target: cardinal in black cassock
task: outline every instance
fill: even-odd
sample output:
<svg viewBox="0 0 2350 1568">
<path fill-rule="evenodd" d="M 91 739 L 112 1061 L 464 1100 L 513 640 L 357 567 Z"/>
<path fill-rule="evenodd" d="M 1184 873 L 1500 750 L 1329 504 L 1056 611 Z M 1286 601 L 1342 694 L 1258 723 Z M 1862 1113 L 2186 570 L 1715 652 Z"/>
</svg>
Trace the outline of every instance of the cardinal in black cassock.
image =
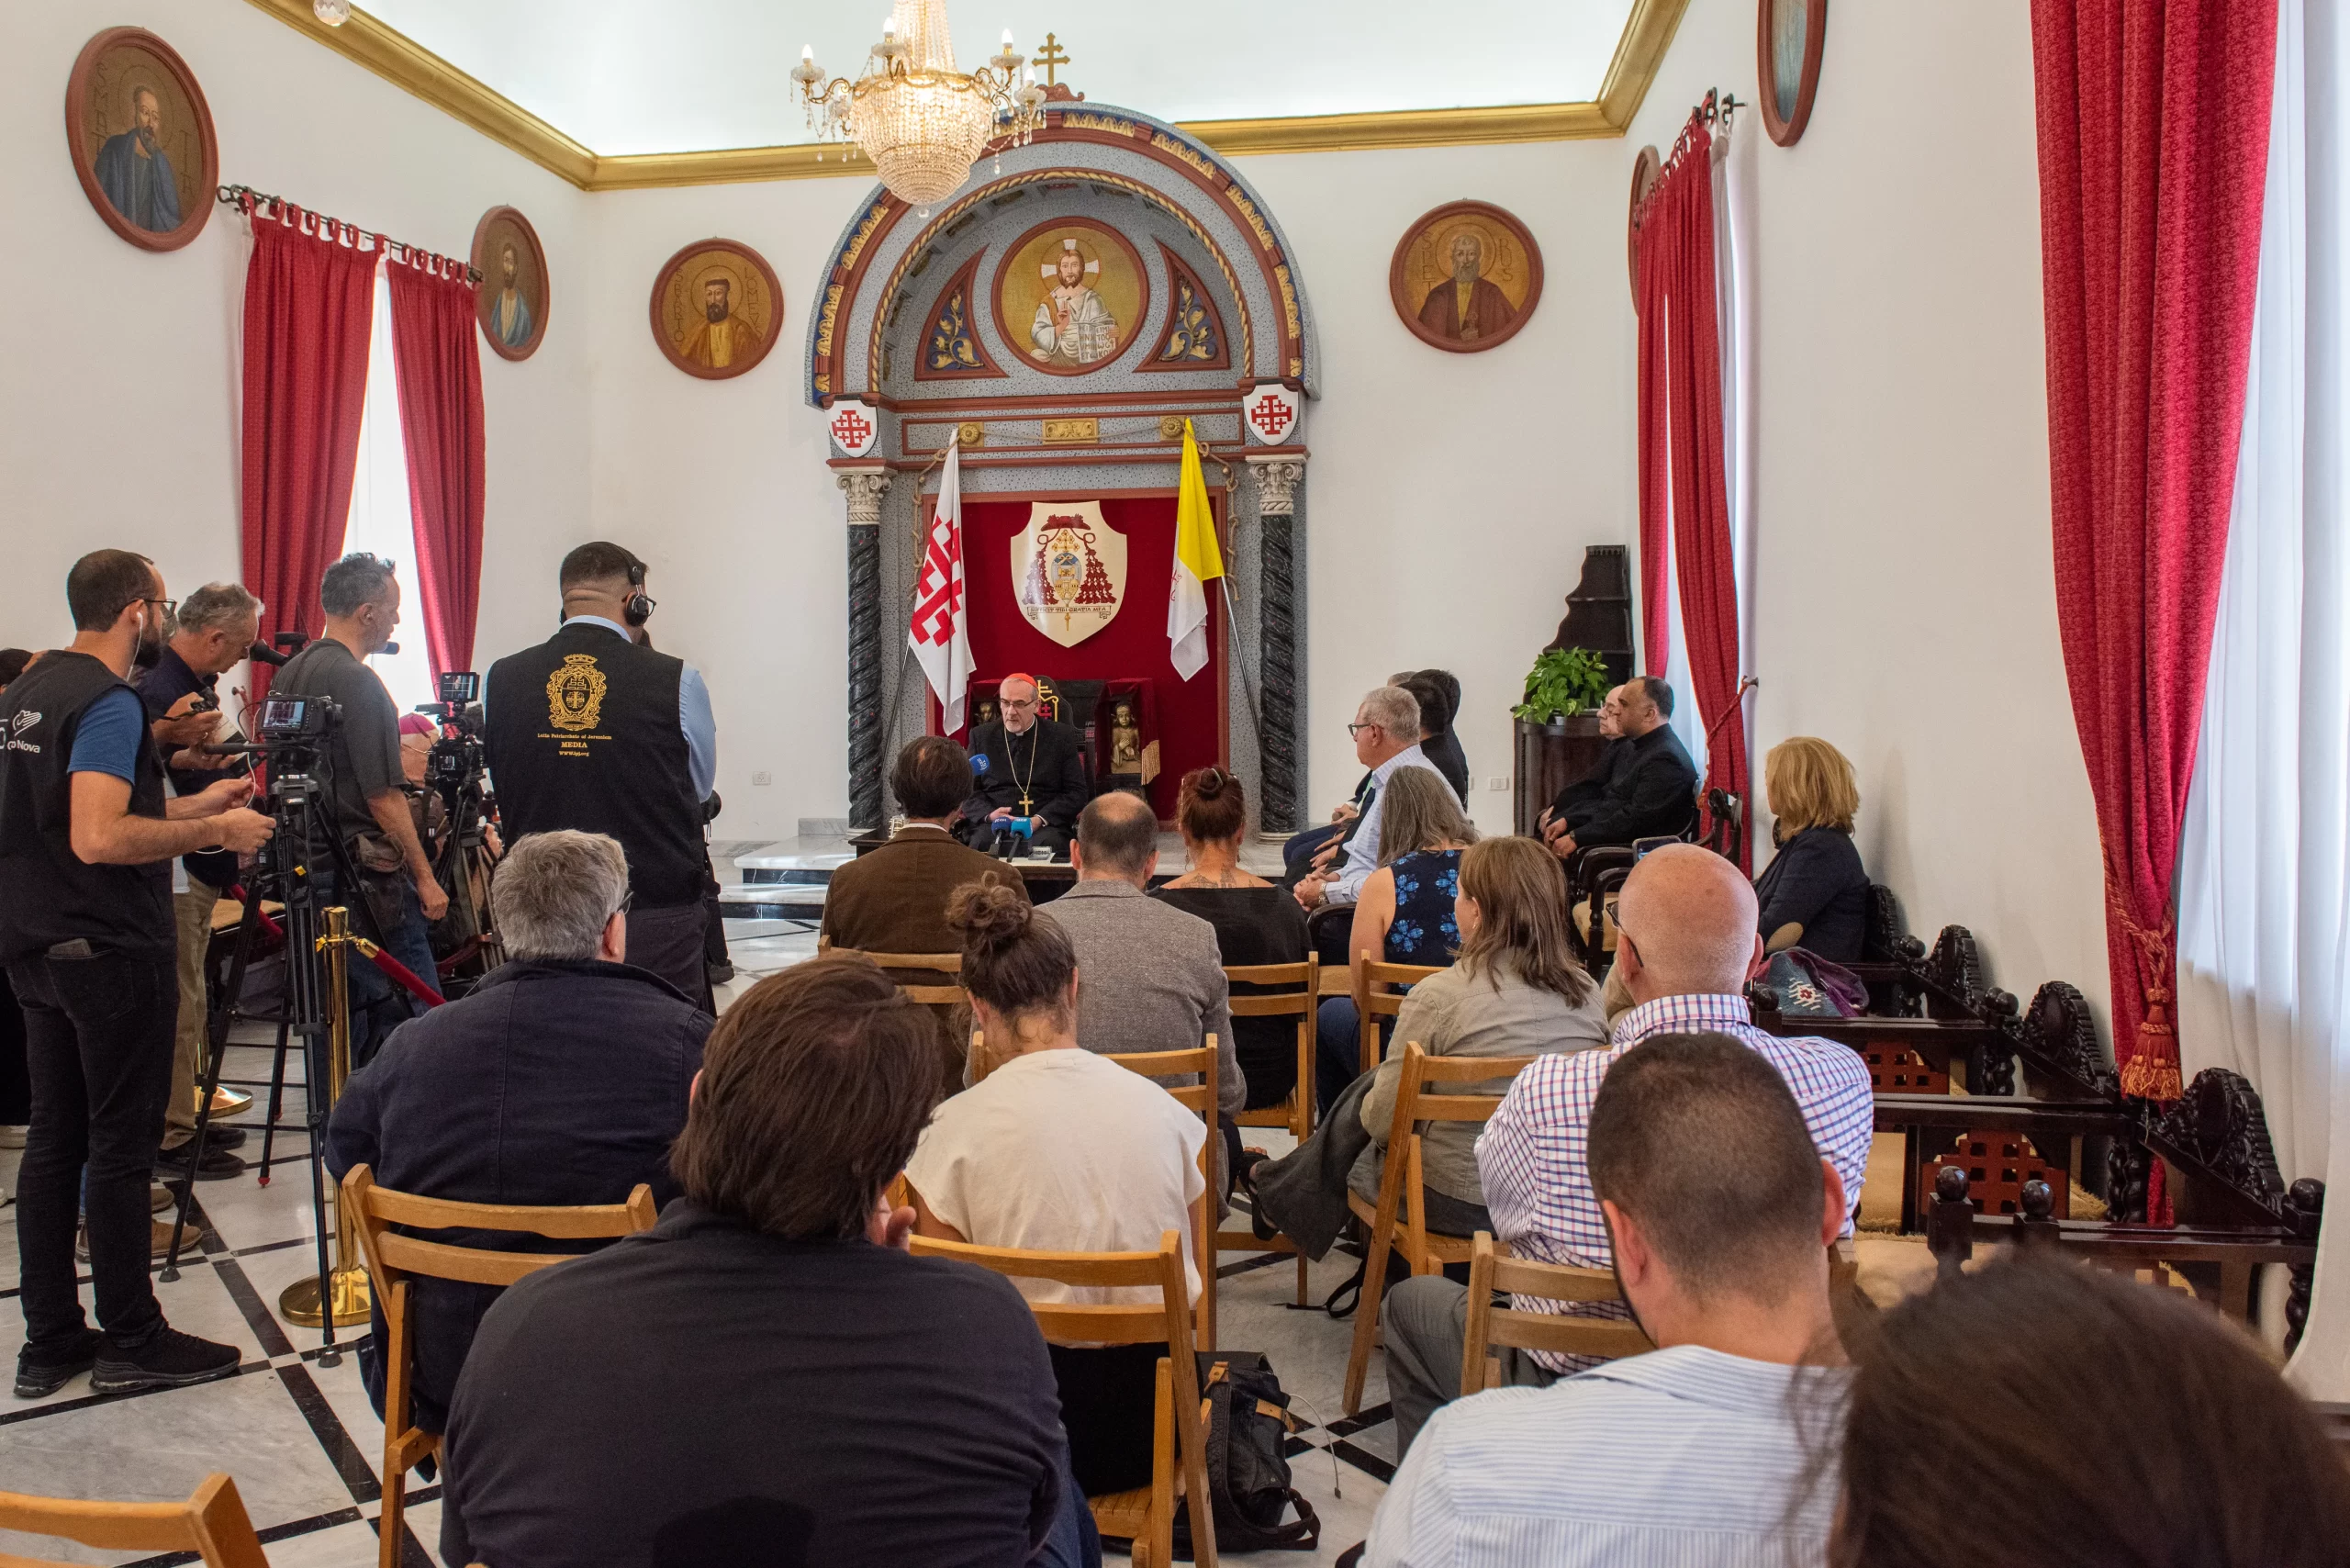
<svg viewBox="0 0 2350 1568">
<path fill-rule="evenodd" d="M 1038 689 L 1031 677 L 1016 673 L 1004 678 L 999 689 L 1002 720 L 974 727 L 968 745 L 976 788 L 962 808 L 964 838 L 979 848 L 988 849 L 993 834 L 990 820 L 1024 816 L 1036 818 L 1033 844 L 1065 857 L 1077 817 L 1088 799 L 1080 735 L 1074 727 L 1038 716 Z"/>
</svg>

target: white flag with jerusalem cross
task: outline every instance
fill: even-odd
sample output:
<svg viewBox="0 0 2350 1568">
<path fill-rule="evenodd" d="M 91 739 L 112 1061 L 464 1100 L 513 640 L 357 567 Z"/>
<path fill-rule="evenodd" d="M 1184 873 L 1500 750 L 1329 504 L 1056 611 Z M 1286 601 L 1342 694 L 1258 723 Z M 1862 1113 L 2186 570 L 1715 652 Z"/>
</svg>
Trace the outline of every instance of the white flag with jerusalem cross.
<svg viewBox="0 0 2350 1568">
<path fill-rule="evenodd" d="M 949 448 L 923 560 L 917 581 L 908 642 L 944 711 L 943 731 L 950 734 L 964 727 L 966 695 L 974 663 L 968 638 L 968 615 L 959 494 L 959 442 Z"/>
<path fill-rule="evenodd" d="M 1224 568 L 1194 433 L 1189 419 L 1185 421 L 1168 621 L 1170 663 L 1182 679 L 1188 680 L 1208 663 L 1206 581 L 1224 576 Z"/>
</svg>

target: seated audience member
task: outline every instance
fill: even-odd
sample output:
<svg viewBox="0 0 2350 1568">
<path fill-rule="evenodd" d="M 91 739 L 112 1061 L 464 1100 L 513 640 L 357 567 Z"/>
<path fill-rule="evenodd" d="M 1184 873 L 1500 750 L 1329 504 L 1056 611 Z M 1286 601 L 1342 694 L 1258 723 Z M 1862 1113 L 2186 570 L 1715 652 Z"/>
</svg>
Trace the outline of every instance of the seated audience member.
<svg viewBox="0 0 2350 1568">
<path fill-rule="evenodd" d="M 1454 730 L 1461 693 L 1458 678 L 1449 671 L 1433 668 L 1397 674 L 1390 682 L 1410 692 L 1420 706 L 1421 750 L 1463 802 L 1472 787 L 1469 767 Z"/>
<path fill-rule="evenodd" d="M 1642 837 L 1680 834 L 1695 822 L 1698 774 L 1684 747 L 1668 726 L 1675 700 L 1671 686 L 1656 677 L 1637 677 L 1610 692 L 1606 704 L 1616 710 L 1612 723 L 1604 708 L 1601 727 L 1617 734 L 1592 775 L 1565 787 L 1538 821 L 1538 829 L 1555 854 L 1564 860 L 1583 846 L 1628 845 Z"/>
<path fill-rule="evenodd" d="M 951 830 L 973 779 L 968 756 L 960 745 L 945 736 L 923 736 L 909 743 L 898 755 L 890 778 L 890 790 L 907 819 L 891 839 L 835 870 L 826 892 L 820 934 L 834 946 L 885 954 L 936 954 L 959 950 L 961 940 L 946 923 L 947 900 L 958 886 L 978 880 L 1009 888 L 1024 902 L 1027 896 L 1017 870 L 956 840 Z M 968 1042 L 956 1006 L 933 1005 L 941 1056 L 943 1092 L 959 1087 Z M 919 970 L 897 970 L 892 976 L 910 984 L 951 984 L 955 977 Z"/>
<path fill-rule="evenodd" d="M 1359 818 L 1342 853 L 1329 868 L 1300 878 L 1292 889 L 1301 905 L 1310 911 L 1326 904 L 1350 903 L 1359 897 L 1363 884 L 1380 866 L 1382 804 L 1390 780 L 1402 769 L 1420 769 L 1442 778 L 1419 745 L 1419 705 L 1409 692 L 1391 684 L 1367 693 L 1348 728 L 1358 761 L 1371 772 Z"/>
<path fill-rule="evenodd" d="M 1345 953 L 1326 960 L 1344 964 L 1359 953 L 1371 953 L 1376 961 L 1427 967 L 1449 965 L 1461 937 L 1453 918 L 1461 854 L 1479 836 L 1446 785 L 1429 769 L 1400 771 L 1389 783 L 1380 822 L 1379 868 L 1366 880 L 1349 923 Z M 1317 1016 L 1317 1091 L 1325 1114 L 1360 1070 L 1359 1013 L 1351 997 L 1332 997 L 1321 1002 Z"/>
<path fill-rule="evenodd" d="M 1034 912 L 1025 899 L 1000 887 L 974 885 L 957 890 L 947 917 L 963 934 L 964 971 L 976 1021 L 1007 1053 L 986 1080 L 940 1105 L 905 1169 L 920 1234 L 986 1246 L 1062 1252 L 1154 1251 L 1169 1229 L 1186 1238 L 1186 1274 L 1193 1300 L 1202 1287 L 1193 1262 L 1191 1204 L 1202 1194 L 1203 1123 L 1158 1085 L 1079 1047 L 1076 1032 L 1080 973 L 1069 943 L 1048 912 Z M 1168 1348 L 1161 1342 L 1091 1348 L 1049 1347 L 1075 1479 L 1087 1495 L 1148 1485 L 1152 1471 L 1155 1367 Z M 1158 1291 L 1073 1287 L 1046 1280 L 1015 1281 L 1031 1302 L 1113 1305 L 1158 1301 Z"/>
<path fill-rule="evenodd" d="M 622 846 L 606 835 L 565 830 L 522 837 L 499 865 L 491 888 L 491 913 L 509 958 L 466 994 L 397 1028 L 375 1058 L 352 1074 L 330 1121 L 325 1164 L 335 1180 L 364 1162 L 383 1187 L 464 1203 L 576 1205 L 622 1203 L 643 1182 L 663 1202 L 677 1193 L 668 1168 L 668 1148 L 686 1122 L 688 1092 L 713 1022 L 652 973 L 626 965 L 628 872 Z M 412 1419 L 426 1430 L 443 1430 L 449 1399 L 481 1317 L 498 1295 L 497 1288 L 423 1278 L 414 1283 Z M 488 1232 L 440 1238 L 502 1250 L 577 1252 L 589 1243 Z M 379 1310 L 361 1356 L 364 1383 L 380 1414 L 385 1330 Z"/>
<path fill-rule="evenodd" d="M 1859 797 L 1852 763 L 1825 740 L 1799 735 L 1781 742 L 1767 753 L 1764 770 L 1766 807 L 1774 815 L 1774 857 L 1755 881 L 1760 931 L 1769 953 L 1798 946 L 1836 963 L 1851 964 L 1861 958 L 1869 881 L 1852 837 Z"/>
<path fill-rule="evenodd" d="M 684 1193 L 654 1230 L 529 1277 L 508 1291 L 482 1323 L 450 1412 L 442 1541 L 442 1562 L 642 1568 L 646 1563 L 908 1564 L 1074 1562 L 1091 1526 L 1069 1480 L 1050 1362 L 1031 1313 L 1010 1281 L 963 1263 L 906 1256 L 914 1212 L 885 1202 L 938 1097 L 931 1021 L 867 960 L 846 956 L 812 959 L 768 978 L 734 1002 L 713 1032 L 672 1166 Z"/>
<path fill-rule="evenodd" d="M 2304 1400 L 2270 1368 L 2255 1340 L 2185 1294 L 2054 1259 L 2016 1258 L 1965 1273 L 1907 1300 L 1853 1335 L 1852 1383 L 1841 1431 L 1830 1430 L 1829 1502 L 1841 1467 L 1841 1498 L 1828 1561 L 1838 1568 L 2069 1568 L 2087 1564 L 2158 1568 L 2316 1568 L 2342 1563 L 2350 1536 L 2350 1481 L 2340 1450 Z"/>
<path fill-rule="evenodd" d="M 1309 949 L 1304 914 L 1285 890 L 1239 868 L 1239 855 L 1248 823 L 1246 794 L 1239 779 L 1210 767 L 1185 774 L 1179 790 L 1176 816 L 1190 866 L 1186 873 L 1154 890 L 1152 898 L 1206 921 L 1214 931 L 1221 964 L 1226 968 L 1304 962 Z M 1296 1020 L 1276 1017 L 1234 1017 L 1235 1055 L 1248 1089 L 1245 1109 L 1253 1110 L 1282 1103 L 1297 1079 Z"/>
<path fill-rule="evenodd" d="M 1753 1028 L 1743 988 L 1762 961 L 1752 889 L 1732 863 L 1698 846 L 1675 845 L 1654 850 L 1632 869 L 1620 894 L 1617 963 L 1638 1004 L 1613 1028 L 1610 1048 L 1546 1058 L 1519 1074 L 1478 1140 L 1477 1165 L 1494 1234 L 1522 1257 L 1602 1270 L 1611 1266 L 1607 1230 L 1587 1169 L 1584 1144 L 1593 1103 L 1612 1063 L 1653 1035 L 1703 1031 L 1723 1034 L 1751 1048 L 1786 1080 L 1818 1151 L 1835 1165 L 1847 1204 L 1839 1234 L 1851 1232 L 1873 1134 L 1874 1103 L 1867 1068 L 1853 1048 L 1824 1038 L 1773 1036 Z M 1465 1308 L 1463 1286 L 1432 1275 L 1401 1282 L 1384 1297 L 1389 1388 L 1396 1415 L 1399 1451 L 1407 1449 L 1430 1412 L 1458 1391 Z M 1589 1362 L 1537 1350 L 1505 1361 L 1505 1381 L 1542 1385 Z M 1528 1310 L 1623 1316 L 1615 1304 L 1574 1305 L 1521 1300 Z"/>
<path fill-rule="evenodd" d="M 1610 1235 L 1620 1288 L 1656 1351 L 1603 1364 L 1546 1388 L 1500 1387 L 1438 1410 L 1412 1445 L 1376 1513 L 1365 1561 L 1370 1565 L 1493 1562 L 1568 1568 L 1645 1562 L 1821 1564 L 1834 1513 L 1833 1484 L 1807 1490 L 1806 1438 L 1833 1423 L 1845 1378 L 1830 1313 L 1828 1259 L 1847 1206 L 1835 1164 L 1818 1156 L 1803 1116 L 1779 1073 L 1740 1042 L 1715 1033 L 1659 1035 L 1620 1056 L 1600 1087 L 1588 1119 L 1588 1174 Z M 1975 1562 L 2012 1562 L 1989 1540 Z M 1953 1466 L 1972 1481 L 1978 1507 L 1986 1495 L 1972 1467 Z"/>
<path fill-rule="evenodd" d="M 1456 896 L 1459 962 L 1414 986 L 1403 1002 L 1393 1037 L 1418 1043 L 1431 1056 L 1516 1057 L 1594 1049 L 1605 1042 L 1594 981 L 1571 958 L 1559 865 L 1532 839 L 1484 839 L 1460 856 Z M 1348 1218 L 1346 1190 L 1376 1197 L 1403 1066 L 1399 1048 L 1342 1092 L 1322 1124 L 1294 1155 L 1255 1168 L 1259 1229 L 1286 1233 L 1313 1257 L 1320 1257 Z M 1494 1227 L 1479 1181 L 1472 1125 L 1433 1122 L 1423 1137 L 1425 1211 L 1432 1229 L 1455 1236 Z M 1498 1084 L 1437 1090 L 1453 1092 L 1496 1092 Z"/>
<path fill-rule="evenodd" d="M 1219 1108 L 1227 1118 L 1245 1107 L 1248 1088 L 1237 1060 L 1215 930 L 1205 921 L 1145 894 L 1157 864 L 1157 818 L 1147 801 L 1124 790 L 1097 797 L 1080 812 L 1071 854 L 1078 879 L 1054 904 L 1051 914 L 1068 938 L 1082 976 L 1076 1035 L 1083 1048 L 1109 1055 L 1199 1049 L 1210 1032 L 1217 1037 Z"/>
</svg>

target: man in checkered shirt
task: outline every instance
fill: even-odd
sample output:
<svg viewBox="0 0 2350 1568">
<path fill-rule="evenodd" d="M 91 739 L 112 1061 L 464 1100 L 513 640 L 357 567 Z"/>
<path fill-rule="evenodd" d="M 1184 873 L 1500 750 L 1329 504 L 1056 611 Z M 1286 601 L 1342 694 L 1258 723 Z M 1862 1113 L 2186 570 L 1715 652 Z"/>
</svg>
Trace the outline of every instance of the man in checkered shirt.
<svg viewBox="0 0 2350 1568">
<path fill-rule="evenodd" d="M 1776 1067 L 1792 1090 L 1817 1148 L 1836 1168 L 1848 1199 L 1843 1234 L 1851 1234 L 1874 1130 L 1873 1096 L 1866 1066 L 1852 1047 L 1817 1037 L 1784 1038 L 1753 1028 L 1743 986 L 1763 961 L 1755 896 L 1732 863 L 1695 846 L 1675 845 L 1651 852 L 1629 874 L 1619 896 L 1617 962 L 1638 1005 L 1618 1020 L 1608 1048 L 1539 1058 L 1517 1078 L 1476 1143 L 1480 1179 L 1496 1234 L 1517 1256 L 1590 1268 L 1612 1267 L 1608 1233 L 1585 1164 L 1585 1137 L 1592 1106 L 1609 1064 L 1644 1038 L 1662 1034 L 1718 1032 L 1747 1044 Z M 1421 1276 L 1396 1284 L 1385 1295 L 1383 1326 L 1399 1457 L 1434 1410 L 1459 1391 L 1467 1303 L 1465 1287 L 1439 1276 Z M 1502 1383 L 1542 1386 L 1596 1363 L 1591 1359 L 1503 1349 Z M 1620 1303 L 1571 1305 L 1520 1296 L 1521 1310 L 1628 1317 Z"/>
</svg>

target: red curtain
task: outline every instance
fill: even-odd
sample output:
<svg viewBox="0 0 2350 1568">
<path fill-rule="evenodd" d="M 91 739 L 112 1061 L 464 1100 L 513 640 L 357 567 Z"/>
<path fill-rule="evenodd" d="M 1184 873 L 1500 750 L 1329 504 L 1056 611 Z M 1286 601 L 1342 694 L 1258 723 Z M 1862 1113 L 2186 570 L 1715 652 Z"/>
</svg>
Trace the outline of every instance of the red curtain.
<svg viewBox="0 0 2350 1568">
<path fill-rule="evenodd" d="M 484 411 L 476 324 L 476 295 L 461 262 L 415 253 L 387 262 L 395 360 L 417 555 L 417 578 L 431 662 L 435 673 L 471 669 L 477 612 L 485 499 Z"/>
<path fill-rule="evenodd" d="M 1709 742 L 1705 787 L 1747 799 L 1749 781 L 1744 719 L 1740 708 L 1740 642 L 1734 561 L 1729 521 L 1715 258 L 1711 137 L 1702 118 L 1694 115 L 1649 203 L 1640 229 L 1641 286 L 1639 425 L 1643 572 L 1649 670 L 1662 675 L 1668 647 L 1662 627 L 1664 478 L 1669 472 L 1674 563 L 1694 692 Z M 1740 869 L 1751 871 L 1751 854 L 1741 834 L 1738 843 Z"/>
<path fill-rule="evenodd" d="M 2173 877 L 2204 698 L 2244 409 L 2275 70 L 2276 0 L 2033 0 L 2032 17 L 2042 231 L 2053 530 L 2060 636 L 2102 841 L 2115 1051 L 2125 1092 L 2161 1101 L 2180 1094 L 2178 1043 L 2169 1011 L 2175 979 Z"/>
<path fill-rule="evenodd" d="M 356 231 L 286 205 L 269 217 L 253 216 L 254 248 L 249 263 L 243 320 L 242 581 L 264 599 L 269 628 L 317 635 L 324 625 L 318 598 L 323 574 L 344 537 L 350 510 L 367 370 L 376 252 L 355 250 Z M 271 671 L 263 666 L 252 670 L 253 699 L 266 691 Z"/>
</svg>

